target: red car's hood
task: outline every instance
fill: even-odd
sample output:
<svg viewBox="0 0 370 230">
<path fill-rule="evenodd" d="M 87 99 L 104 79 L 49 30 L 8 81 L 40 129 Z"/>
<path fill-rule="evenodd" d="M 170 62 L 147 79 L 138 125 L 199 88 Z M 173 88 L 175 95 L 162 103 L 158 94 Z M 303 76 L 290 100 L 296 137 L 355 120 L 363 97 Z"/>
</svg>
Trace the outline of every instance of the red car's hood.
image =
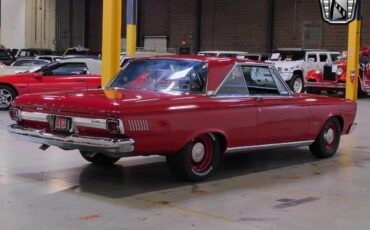
<svg viewBox="0 0 370 230">
<path fill-rule="evenodd" d="M 166 101 L 173 104 L 173 98 L 185 97 L 182 95 L 152 91 L 136 90 L 129 90 L 121 89 L 115 90 L 107 89 L 108 90 L 97 89 L 93 90 L 86 90 L 79 92 L 74 91 L 68 92 L 61 92 L 37 94 L 33 94 L 21 96 L 14 100 L 13 105 L 19 107 L 23 110 L 50 113 L 71 114 L 85 116 L 104 116 L 109 115 L 113 116 L 114 113 L 123 112 L 138 108 L 147 107 L 147 105 L 154 106 L 159 104 L 164 105 Z"/>
</svg>

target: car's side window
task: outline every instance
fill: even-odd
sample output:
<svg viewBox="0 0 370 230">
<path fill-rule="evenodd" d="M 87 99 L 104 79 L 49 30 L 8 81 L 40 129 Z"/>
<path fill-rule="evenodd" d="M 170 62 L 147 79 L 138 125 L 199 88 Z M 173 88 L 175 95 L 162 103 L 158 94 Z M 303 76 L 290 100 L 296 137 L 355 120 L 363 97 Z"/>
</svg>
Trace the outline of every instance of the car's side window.
<svg viewBox="0 0 370 230">
<path fill-rule="evenodd" d="M 48 72 L 47 75 L 52 76 L 57 76 L 76 75 L 81 75 L 88 74 L 88 68 L 86 64 L 84 63 L 66 63 L 66 64 L 59 66 L 56 68 Z"/>
<path fill-rule="evenodd" d="M 248 91 L 245 79 L 242 71 L 241 70 L 240 66 L 237 66 L 230 72 L 223 84 L 220 88 L 217 94 L 217 96 L 246 96 L 248 95 Z"/>
<path fill-rule="evenodd" d="M 317 62 L 317 55 L 315 54 L 308 54 L 307 57 L 307 61 Z"/>
<path fill-rule="evenodd" d="M 246 83 L 247 83 L 247 87 L 250 95 L 280 95 L 280 92 L 278 87 L 273 76 L 270 71 L 269 67 L 265 66 L 243 66 L 241 67 Z"/>
<path fill-rule="evenodd" d="M 328 55 L 326 54 L 321 54 L 319 55 L 320 59 L 320 62 L 327 62 L 328 60 Z"/>
</svg>

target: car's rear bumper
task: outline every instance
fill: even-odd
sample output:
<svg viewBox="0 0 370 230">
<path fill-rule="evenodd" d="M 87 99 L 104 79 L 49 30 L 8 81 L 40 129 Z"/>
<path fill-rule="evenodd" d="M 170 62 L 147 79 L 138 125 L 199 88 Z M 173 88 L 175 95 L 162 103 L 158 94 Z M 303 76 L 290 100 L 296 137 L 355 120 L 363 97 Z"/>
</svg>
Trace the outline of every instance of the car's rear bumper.
<svg viewBox="0 0 370 230">
<path fill-rule="evenodd" d="M 80 136 L 75 134 L 67 136 L 60 135 L 44 132 L 46 131 L 26 128 L 15 124 L 8 126 L 8 132 L 18 140 L 26 141 L 50 146 L 54 146 L 59 147 L 66 150 L 81 150 L 88 151 L 97 152 L 108 155 L 118 157 L 122 157 L 131 155 L 135 148 L 135 141 L 132 139 L 108 138 L 94 137 Z"/>
</svg>

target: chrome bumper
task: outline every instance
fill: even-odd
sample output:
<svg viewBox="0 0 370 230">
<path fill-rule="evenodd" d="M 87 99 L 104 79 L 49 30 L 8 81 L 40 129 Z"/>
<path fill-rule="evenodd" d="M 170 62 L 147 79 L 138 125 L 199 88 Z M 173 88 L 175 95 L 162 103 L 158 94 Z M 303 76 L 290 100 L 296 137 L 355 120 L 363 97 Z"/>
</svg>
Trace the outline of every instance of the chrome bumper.
<svg viewBox="0 0 370 230">
<path fill-rule="evenodd" d="M 348 134 L 352 134 L 354 132 L 358 125 L 356 124 L 358 123 L 353 123 L 350 127 L 348 133 Z"/>
<path fill-rule="evenodd" d="M 81 150 L 88 151 L 97 152 L 108 155 L 118 157 L 122 157 L 127 156 L 134 151 L 135 147 L 134 148 L 135 141 L 131 139 L 118 139 L 110 138 L 90 137 L 75 135 L 65 136 L 48 133 L 42 130 L 38 130 L 21 127 L 21 126 L 15 124 L 8 126 L 8 132 L 14 137 L 19 140 L 31 142 L 51 146 L 56 146 L 66 150 Z"/>
<path fill-rule="evenodd" d="M 318 88 L 322 88 L 339 89 L 345 89 L 346 86 L 345 83 L 325 82 L 306 82 L 305 85 L 305 87 Z"/>
</svg>

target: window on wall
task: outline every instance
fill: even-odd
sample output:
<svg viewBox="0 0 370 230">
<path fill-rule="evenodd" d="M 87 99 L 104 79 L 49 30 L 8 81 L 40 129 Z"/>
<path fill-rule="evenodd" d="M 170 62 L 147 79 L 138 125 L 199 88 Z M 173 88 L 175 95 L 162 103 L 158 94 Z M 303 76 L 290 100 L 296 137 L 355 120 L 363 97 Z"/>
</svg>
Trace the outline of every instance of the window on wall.
<svg viewBox="0 0 370 230">
<path fill-rule="evenodd" d="M 304 28 L 304 43 L 305 47 L 320 47 L 321 43 L 322 31 L 321 26 L 315 25 L 305 25 Z"/>
</svg>

